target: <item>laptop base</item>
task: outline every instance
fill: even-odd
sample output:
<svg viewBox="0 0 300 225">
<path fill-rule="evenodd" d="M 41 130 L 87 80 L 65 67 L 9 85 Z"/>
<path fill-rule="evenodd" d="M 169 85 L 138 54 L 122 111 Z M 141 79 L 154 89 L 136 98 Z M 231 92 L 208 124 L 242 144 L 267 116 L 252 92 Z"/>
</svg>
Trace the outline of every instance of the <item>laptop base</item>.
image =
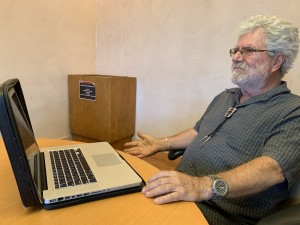
<svg viewBox="0 0 300 225">
<path fill-rule="evenodd" d="M 141 186 L 140 186 L 129 188 L 121 190 L 114 191 L 112 192 L 102 193 L 98 195 L 85 196 L 82 198 L 73 199 L 71 200 L 57 203 L 49 204 L 42 204 L 42 207 L 48 210 L 58 209 L 61 208 L 65 207 L 79 204 L 107 198 L 116 197 L 120 195 L 129 194 L 133 193 L 140 192 L 145 185 L 145 184 L 144 180 Z"/>
</svg>

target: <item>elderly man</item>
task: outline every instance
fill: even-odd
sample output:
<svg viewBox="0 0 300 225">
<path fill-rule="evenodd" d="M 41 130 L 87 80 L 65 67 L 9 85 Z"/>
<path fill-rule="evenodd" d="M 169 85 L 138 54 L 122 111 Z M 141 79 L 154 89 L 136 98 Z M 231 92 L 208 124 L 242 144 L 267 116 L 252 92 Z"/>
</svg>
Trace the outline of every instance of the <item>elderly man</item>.
<svg viewBox="0 0 300 225">
<path fill-rule="evenodd" d="M 158 139 L 140 132 L 138 134 L 142 140 L 127 143 L 127 153 L 141 157 L 149 156 L 161 151 L 187 148 L 176 171 L 161 171 L 151 177 L 143 191 L 145 196 L 153 198 L 156 204 L 162 204 L 175 201 L 195 201 L 210 224 L 254 224 L 262 217 L 275 210 L 279 203 L 285 199 L 299 174 L 300 147 L 300 97 L 291 93 L 286 84 L 282 79 L 292 65 L 297 55 L 299 46 L 298 29 L 289 22 L 276 17 L 255 16 L 241 22 L 238 31 L 238 41 L 235 47 L 229 51 L 232 61 L 232 82 L 240 87 L 226 90 L 215 97 L 200 120 L 192 128 L 170 137 Z"/>
</svg>

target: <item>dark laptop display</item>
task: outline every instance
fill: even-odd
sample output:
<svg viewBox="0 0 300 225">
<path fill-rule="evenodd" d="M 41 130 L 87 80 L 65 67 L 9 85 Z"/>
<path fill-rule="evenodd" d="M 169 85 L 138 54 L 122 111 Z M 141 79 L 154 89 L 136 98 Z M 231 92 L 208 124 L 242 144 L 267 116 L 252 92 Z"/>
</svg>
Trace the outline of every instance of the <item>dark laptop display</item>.
<svg viewBox="0 0 300 225">
<path fill-rule="evenodd" d="M 20 84 L 17 80 L 10 80 L 2 85 L 0 90 L 1 96 L 0 95 L 1 125 L 1 132 L 7 149 L 12 149 L 12 151 L 7 151 L 13 168 L 19 190 L 24 206 L 36 205 L 42 203 L 41 197 L 36 190 L 41 189 L 38 187 L 39 181 L 39 177 L 34 175 L 34 168 L 28 167 L 33 163 L 28 163 L 26 154 L 34 154 L 36 157 L 36 163 L 39 163 L 39 151 L 33 135 L 33 131 Z M 28 176 L 30 171 L 32 176 Z M 36 180 L 32 180 L 34 176 Z"/>
<path fill-rule="evenodd" d="M 24 206 L 41 205 L 49 209 L 62 207 L 92 200 L 140 191 L 145 182 L 134 172 L 132 168 L 128 169 L 133 171 L 128 177 L 133 177 L 138 180 L 132 183 L 127 183 L 121 188 L 115 186 L 111 187 L 100 188 L 100 190 L 90 190 L 85 192 L 81 191 L 81 193 L 77 195 L 58 197 L 53 200 L 49 200 L 45 201 L 43 193 L 48 187 L 46 171 L 45 154 L 49 152 L 40 150 L 35 139 L 33 130 L 20 83 L 18 79 L 12 79 L 7 81 L 0 86 L 0 128 L 17 183 L 21 198 Z M 116 164 L 124 160 L 116 159 L 120 155 L 114 156 L 107 154 L 102 154 L 107 156 L 114 157 L 115 160 L 119 160 Z M 98 155 L 91 155 L 96 159 L 102 155 Z M 131 167 L 126 163 L 125 167 Z M 49 155 L 53 154 L 51 149 Z M 54 204 L 44 204 L 48 202 Z M 93 176 L 92 179 L 96 180 Z M 107 165 L 105 169 L 109 167 Z M 78 198 L 75 196 L 81 196 Z"/>
</svg>

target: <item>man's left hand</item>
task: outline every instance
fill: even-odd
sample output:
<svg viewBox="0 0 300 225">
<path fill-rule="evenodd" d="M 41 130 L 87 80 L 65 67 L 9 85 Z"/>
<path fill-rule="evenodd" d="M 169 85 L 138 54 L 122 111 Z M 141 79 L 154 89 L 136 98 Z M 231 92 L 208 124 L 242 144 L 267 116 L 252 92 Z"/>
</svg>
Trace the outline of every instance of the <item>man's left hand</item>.
<svg viewBox="0 0 300 225">
<path fill-rule="evenodd" d="M 211 182 L 208 177 L 195 177 L 191 176 L 175 171 L 159 171 L 150 178 L 147 184 L 143 189 L 142 192 L 147 197 L 155 198 L 154 201 L 157 204 L 161 204 L 178 201 L 190 201 L 199 202 L 204 200 L 208 200 L 212 198 Z"/>
</svg>

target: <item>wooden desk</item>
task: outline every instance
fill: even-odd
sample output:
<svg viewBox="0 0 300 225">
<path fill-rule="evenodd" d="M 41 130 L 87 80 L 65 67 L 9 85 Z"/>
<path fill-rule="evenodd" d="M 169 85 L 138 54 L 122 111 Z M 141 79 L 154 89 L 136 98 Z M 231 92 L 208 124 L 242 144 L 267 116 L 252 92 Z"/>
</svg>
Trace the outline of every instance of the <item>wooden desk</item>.
<svg viewBox="0 0 300 225">
<path fill-rule="evenodd" d="M 118 224 L 135 225 L 177 225 L 192 225 L 196 224 L 201 225 L 206 225 L 208 224 L 197 206 L 191 202 L 180 202 L 162 205 L 155 205 L 152 199 L 148 199 L 141 193 L 136 193 L 90 202 L 55 210 L 46 210 L 39 207 L 34 207 L 24 208 L 21 201 L 15 180 L 2 139 L 0 139 L 0 224 L 23 224 L 25 225 L 30 224 L 35 225 L 48 224 L 57 225 L 61 224 L 66 225 L 74 225 L 78 224 L 83 225 L 99 224 L 104 225 L 114 225 Z M 120 153 L 147 182 L 151 175 L 157 171 L 156 168 L 142 160 L 122 152 Z M 56 145 L 64 145 L 71 144 L 76 142 L 64 140 L 38 139 L 38 143 L 40 147 L 44 147 Z"/>
</svg>

